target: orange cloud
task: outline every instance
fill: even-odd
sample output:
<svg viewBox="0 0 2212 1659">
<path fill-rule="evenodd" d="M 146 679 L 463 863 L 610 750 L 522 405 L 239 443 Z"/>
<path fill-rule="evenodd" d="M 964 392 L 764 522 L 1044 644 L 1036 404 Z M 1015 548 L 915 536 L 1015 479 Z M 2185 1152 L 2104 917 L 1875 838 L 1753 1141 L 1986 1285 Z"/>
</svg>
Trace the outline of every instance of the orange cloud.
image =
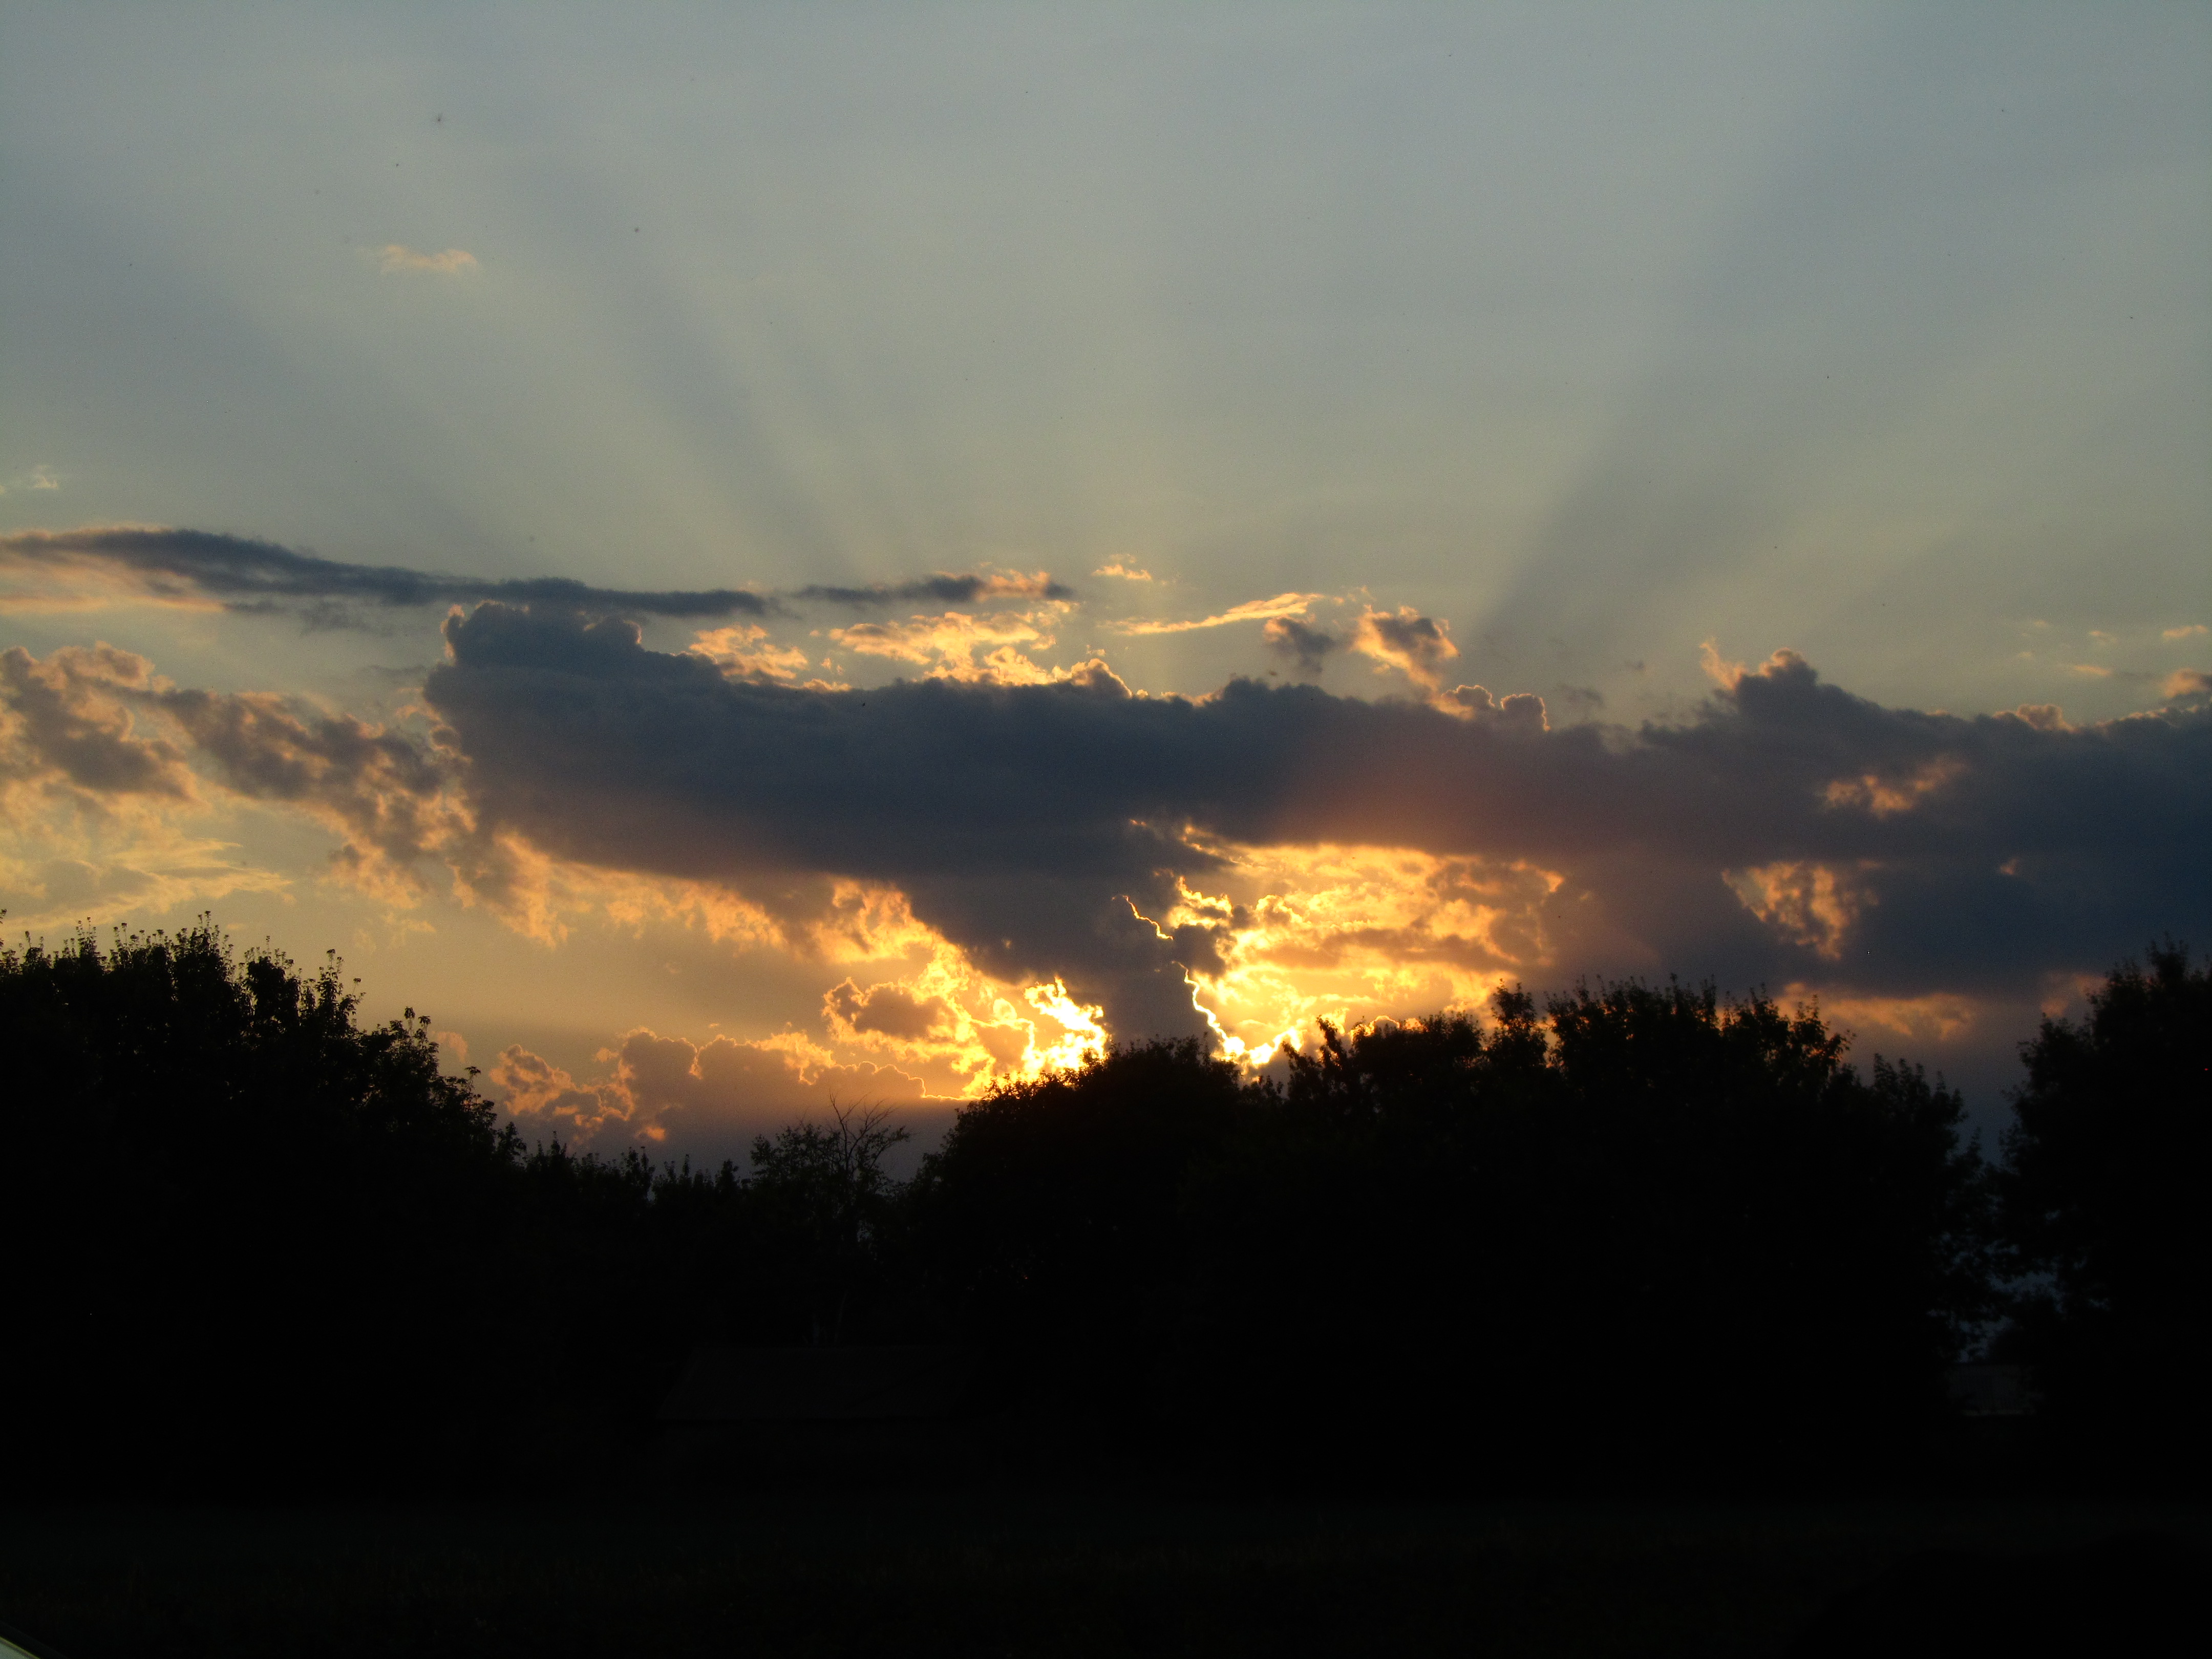
<svg viewBox="0 0 2212 1659">
<path fill-rule="evenodd" d="M 1324 596 L 1316 593 L 1285 592 L 1267 599 L 1255 600 L 1236 605 L 1225 611 L 1199 619 L 1176 621 L 1128 621 L 1108 624 L 1119 632 L 1132 635 L 1164 635 L 1211 629 L 1240 623 L 1304 615 L 1312 605 Z"/>
<path fill-rule="evenodd" d="M 692 653 L 706 657 L 728 673 L 738 677 L 791 682 L 809 667 L 807 653 L 799 647 L 776 645 L 769 640 L 767 629 L 758 624 L 741 623 L 697 633 L 689 648 Z"/>
<path fill-rule="evenodd" d="M 1261 1064 L 1285 1040 L 1296 1046 L 1310 1038 L 1319 1018 L 1340 1024 L 1416 1012 L 1479 1006 L 1499 984 L 1545 969 L 1555 960 L 1551 914 L 1562 906 L 1563 877 L 1530 864 L 1437 855 L 1402 848 L 1322 845 L 1305 848 L 1209 847 L 1220 863 L 1213 894 L 1182 884 L 1178 902 L 1153 924 L 1185 949 L 1194 1005 L 1213 1026 L 1231 1056 Z"/>
<path fill-rule="evenodd" d="M 829 637 L 858 653 L 922 665 L 927 676 L 975 683 L 1025 684 L 1048 683 L 1056 676 L 1024 653 L 1022 647 L 1048 650 L 1055 641 L 1046 627 L 1053 619 L 1050 613 L 1000 613 L 980 617 L 955 611 L 935 616 L 916 616 L 903 623 L 865 623 L 832 629 Z M 978 651 L 988 653 L 981 662 L 976 659 Z"/>
<path fill-rule="evenodd" d="M 1442 665 L 1460 654 L 1448 636 L 1448 624 L 1407 606 L 1390 614 L 1370 609 L 1359 618 L 1351 641 L 1351 648 L 1376 660 L 1378 672 L 1395 668 L 1421 687 L 1432 692 L 1440 689 Z"/>
<path fill-rule="evenodd" d="M 1724 880 L 1746 909 L 1786 938 L 1831 960 L 1839 958 L 1845 937 L 1864 906 L 1872 901 L 1850 872 L 1819 863 L 1781 861 L 1764 866 L 1723 872 Z"/>
</svg>

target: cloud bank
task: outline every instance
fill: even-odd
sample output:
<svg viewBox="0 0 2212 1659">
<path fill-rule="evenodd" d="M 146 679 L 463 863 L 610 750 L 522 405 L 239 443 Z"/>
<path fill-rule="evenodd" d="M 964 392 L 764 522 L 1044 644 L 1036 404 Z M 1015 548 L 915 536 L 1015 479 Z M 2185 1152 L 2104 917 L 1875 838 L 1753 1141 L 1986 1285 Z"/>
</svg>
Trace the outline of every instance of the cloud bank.
<svg viewBox="0 0 2212 1659">
<path fill-rule="evenodd" d="M 1826 684 L 1792 653 L 1730 678 L 1692 718 L 1675 725 L 1547 726 L 1540 701 L 1461 687 L 1448 708 L 1236 681 L 1203 699 L 1136 696 L 1099 665 L 1052 684 L 1015 685 L 930 679 L 854 692 L 732 678 L 703 659 L 647 651 L 633 627 L 488 605 L 447 624 L 449 659 L 427 681 L 426 698 L 449 729 L 478 822 L 581 865 L 744 886 L 793 874 L 835 874 L 896 886 L 918 916 L 995 975 L 1061 978 L 1120 1034 L 1203 1026 L 1191 984 L 1224 971 L 1261 921 L 1221 890 L 1259 848 L 1399 848 L 1444 861 L 1495 891 L 1458 897 L 1467 959 L 1506 972 L 1707 970 L 1735 983 L 1815 983 L 1873 998 L 2033 988 L 2050 972 L 2098 969 L 2154 931 L 2212 921 L 2203 847 L 2212 842 L 2212 714 L 2186 707 L 2074 730 L 2033 712 L 1972 718 L 1883 708 Z M 1443 654 L 1419 628 L 1400 641 L 1376 628 L 1403 666 L 1429 667 Z"/>
<path fill-rule="evenodd" d="M 233 799 L 289 808 L 337 835 L 337 873 L 398 903 L 416 902 L 442 865 L 458 892 L 550 942 L 573 910 L 702 921 L 714 938 L 820 963 L 824 1066 L 867 1056 L 939 1097 L 973 1091 L 994 1073 L 1067 1060 L 1106 1036 L 1203 1032 L 1252 1057 L 1312 1020 L 1474 1003 L 1501 980 L 1675 971 L 1820 995 L 1867 1023 L 1949 1040 L 1983 1003 L 2027 1006 L 2165 933 L 2212 933 L 2212 702 L 2197 670 L 2177 677 L 2165 708 L 2079 727 L 2045 704 L 1981 717 L 1884 708 L 1828 684 L 1791 652 L 1750 670 L 1711 656 L 1712 695 L 1672 722 L 1551 726 L 1540 698 L 1431 684 L 1449 641 L 1415 613 L 1367 613 L 1352 636 L 1421 694 L 1377 702 L 1238 678 L 1202 698 L 1134 693 L 1103 664 L 996 672 L 1050 614 L 946 615 L 837 631 L 931 674 L 865 690 L 798 679 L 806 659 L 750 623 L 710 631 L 684 653 L 648 650 L 632 620 L 493 601 L 446 619 L 447 656 L 422 687 L 428 724 L 400 731 L 270 695 L 175 689 L 137 656 L 102 646 L 0 655 L 0 791 L 12 816 L 166 823 Z M 210 867 L 205 842 L 142 838 L 116 892 L 247 880 Z M 633 1135 L 662 1113 L 592 1109 Z"/>
</svg>

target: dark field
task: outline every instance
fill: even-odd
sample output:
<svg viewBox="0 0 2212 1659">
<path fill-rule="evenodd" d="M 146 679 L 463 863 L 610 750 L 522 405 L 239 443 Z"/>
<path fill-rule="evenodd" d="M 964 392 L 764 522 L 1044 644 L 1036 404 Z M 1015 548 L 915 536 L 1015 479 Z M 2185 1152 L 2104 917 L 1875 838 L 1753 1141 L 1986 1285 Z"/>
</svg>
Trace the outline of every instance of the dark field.
<svg viewBox="0 0 2212 1659">
<path fill-rule="evenodd" d="M 651 1505 L 630 1497 L 601 1505 L 206 1509 L 20 1509 L 0 1512 L 0 1619 L 75 1659 L 437 1655 L 1240 1655 L 1243 1654 L 1763 1655 L 1784 1653 L 1833 1598 L 1929 1551 L 1968 1551 L 2031 1586 L 2051 1575 L 2024 1556 L 2152 1534 L 2197 1552 L 2212 1543 L 2212 1508 L 2115 1503 L 1243 1504 L 1036 1493 L 742 1498 Z"/>
</svg>

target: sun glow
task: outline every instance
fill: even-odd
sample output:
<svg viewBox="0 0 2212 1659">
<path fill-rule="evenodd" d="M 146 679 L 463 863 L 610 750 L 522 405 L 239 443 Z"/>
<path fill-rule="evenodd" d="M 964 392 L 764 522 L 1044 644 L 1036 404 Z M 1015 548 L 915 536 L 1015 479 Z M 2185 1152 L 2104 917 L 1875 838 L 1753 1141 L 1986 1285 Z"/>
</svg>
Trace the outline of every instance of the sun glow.
<svg viewBox="0 0 2212 1659">
<path fill-rule="evenodd" d="M 1224 1053 L 1248 1065 L 1262 1065 L 1285 1042 L 1295 1048 L 1311 1040 L 1318 1020 L 1342 1024 L 1413 1012 L 1479 1006 L 1497 988 L 1552 962 L 1553 913 L 1563 905 L 1564 877 L 1529 864 L 1437 856 L 1406 848 L 1320 846 L 1299 848 L 1211 848 L 1226 860 L 1217 894 L 1182 885 L 1178 902 L 1154 924 L 1190 951 L 1185 966 L 1194 1006 L 1214 1028 Z"/>
</svg>

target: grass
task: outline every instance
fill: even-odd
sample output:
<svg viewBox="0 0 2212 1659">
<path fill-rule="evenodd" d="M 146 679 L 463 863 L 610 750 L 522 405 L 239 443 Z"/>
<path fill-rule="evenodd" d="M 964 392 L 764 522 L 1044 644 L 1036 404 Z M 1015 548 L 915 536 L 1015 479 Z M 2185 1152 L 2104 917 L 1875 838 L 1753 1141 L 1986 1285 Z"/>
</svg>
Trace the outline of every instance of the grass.
<svg viewBox="0 0 2212 1659">
<path fill-rule="evenodd" d="M 2201 1506 L 2070 1503 L 1238 1504 L 1132 1494 L 1019 1492 L 833 1497 L 749 1494 L 684 1502 L 240 1509 L 83 1507 L 0 1510 L 0 1617 L 74 1659 L 305 1659 L 343 1656 L 805 1656 L 1413 1655 L 1763 1655 L 1778 1653 L 1827 1601 L 1909 1552 L 1939 1547 L 2003 1553 L 2064 1547 L 2145 1528 L 2212 1543 L 2212 1512 Z"/>
</svg>

